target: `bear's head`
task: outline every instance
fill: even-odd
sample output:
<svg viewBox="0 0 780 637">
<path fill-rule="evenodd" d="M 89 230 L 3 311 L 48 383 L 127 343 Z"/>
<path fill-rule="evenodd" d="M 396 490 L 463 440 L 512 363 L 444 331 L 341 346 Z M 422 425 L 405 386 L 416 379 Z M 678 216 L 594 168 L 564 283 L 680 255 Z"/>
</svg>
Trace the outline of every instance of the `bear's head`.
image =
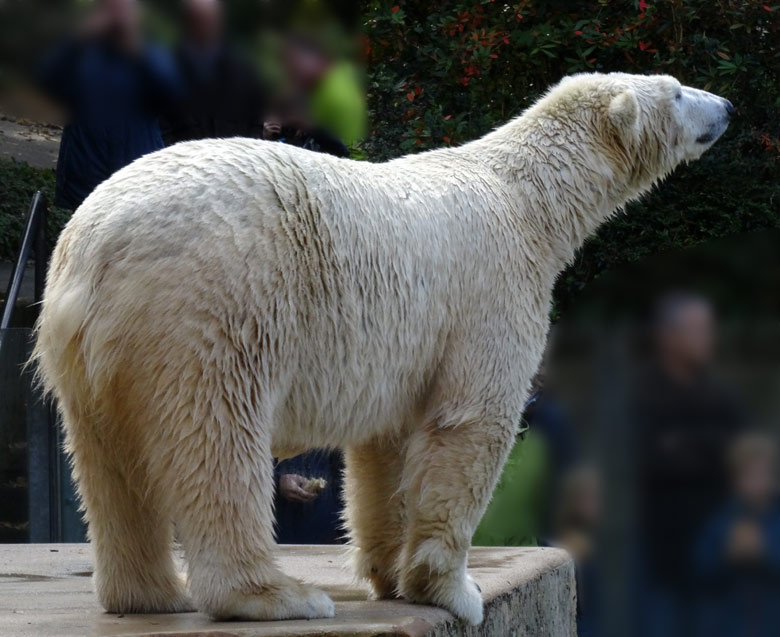
<svg viewBox="0 0 780 637">
<path fill-rule="evenodd" d="M 702 90 L 683 86 L 674 77 L 663 75 L 635 75 L 620 73 L 604 74 L 583 74 L 565 78 L 550 94 L 551 102 L 564 112 L 576 110 L 578 119 L 590 129 L 587 133 L 608 155 L 614 167 L 626 169 L 630 187 L 642 191 L 675 168 L 679 163 L 697 159 L 726 131 L 734 107 L 728 100 Z M 583 118 L 583 109 L 590 115 Z"/>
</svg>

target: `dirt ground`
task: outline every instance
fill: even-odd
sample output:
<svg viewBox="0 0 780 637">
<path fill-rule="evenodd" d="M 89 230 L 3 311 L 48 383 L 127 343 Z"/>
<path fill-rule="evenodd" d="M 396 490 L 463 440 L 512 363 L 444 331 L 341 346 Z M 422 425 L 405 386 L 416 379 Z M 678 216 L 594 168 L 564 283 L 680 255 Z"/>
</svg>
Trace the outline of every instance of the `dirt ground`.
<svg viewBox="0 0 780 637">
<path fill-rule="evenodd" d="M 0 157 L 14 158 L 19 161 L 24 161 L 37 168 L 55 168 L 62 129 L 56 126 L 38 123 L 6 115 L 0 113 Z"/>
</svg>

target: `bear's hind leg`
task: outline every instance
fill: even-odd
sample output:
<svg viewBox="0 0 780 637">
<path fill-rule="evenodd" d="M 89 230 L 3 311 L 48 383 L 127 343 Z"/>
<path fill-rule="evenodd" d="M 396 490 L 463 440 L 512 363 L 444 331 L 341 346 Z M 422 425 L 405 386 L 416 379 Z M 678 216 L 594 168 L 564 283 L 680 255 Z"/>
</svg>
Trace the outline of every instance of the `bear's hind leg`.
<svg viewBox="0 0 780 637">
<path fill-rule="evenodd" d="M 208 407 L 193 410 L 192 421 L 173 428 L 174 432 L 188 431 L 188 436 L 178 435 L 169 467 L 175 498 L 175 517 L 188 564 L 190 590 L 198 609 L 217 619 L 278 620 L 283 619 L 333 617 L 334 604 L 324 592 L 290 578 L 277 569 L 273 561 L 273 461 L 270 450 L 270 430 L 242 412 L 242 407 L 234 397 L 209 399 L 202 395 L 199 401 L 208 402 Z"/>
<path fill-rule="evenodd" d="M 370 580 L 375 596 L 379 599 L 397 597 L 398 577 L 398 562 L 405 532 L 403 494 L 400 489 L 403 464 L 402 449 L 396 441 L 388 439 L 377 439 L 363 445 L 350 447 L 346 451 L 346 468 L 345 485 L 346 499 L 345 518 L 349 531 L 351 542 L 355 549 L 353 562 L 357 576 Z"/>
<path fill-rule="evenodd" d="M 70 454 L 95 558 L 94 586 L 100 603 L 110 613 L 155 613 L 184 612 L 194 610 L 181 578 L 176 571 L 172 555 L 173 529 L 171 519 L 160 499 L 160 492 L 149 484 L 149 476 L 143 463 L 138 461 L 138 449 L 122 436 L 119 428 L 102 426 L 84 418 L 77 420 L 63 408 L 63 418 L 66 435 L 66 448 Z"/>
<path fill-rule="evenodd" d="M 414 433 L 410 441 L 404 471 L 408 522 L 407 537 L 403 551 L 400 584 L 400 592 L 411 601 L 438 605 L 473 624 L 481 623 L 483 617 L 482 598 L 479 589 L 466 571 L 467 556 L 473 534 L 490 498 L 504 461 L 514 438 L 514 427 L 495 422 L 466 421 L 443 427 L 435 423 Z"/>
</svg>

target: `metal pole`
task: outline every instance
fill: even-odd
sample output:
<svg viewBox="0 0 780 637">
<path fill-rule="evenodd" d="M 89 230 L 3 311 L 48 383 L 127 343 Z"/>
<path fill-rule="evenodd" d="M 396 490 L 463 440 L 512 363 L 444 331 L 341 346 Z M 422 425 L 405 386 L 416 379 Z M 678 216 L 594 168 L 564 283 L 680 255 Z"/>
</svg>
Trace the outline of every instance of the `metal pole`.
<svg viewBox="0 0 780 637">
<path fill-rule="evenodd" d="M 53 488 L 53 483 L 56 479 L 52 456 L 57 451 L 52 449 L 52 419 L 50 407 L 42 400 L 39 392 L 35 389 L 32 370 L 28 369 L 24 371 L 26 393 L 25 398 L 27 405 L 26 420 L 28 502 L 29 541 L 33 543 L 46 543 L 58 540 L 58 521 L 56 507 L 57 494 Z"/>
<path fill-rule="evenodd" d="M 35 235 L 35 247 L 34 245 L 35 260 L 34 300 L 38 304 L 43 298 L 48 260 L 47 241 L 47 224 L 48 208 L 45 194 L 41 194 L 38 211 Z"/>
<path fill-rule="evenodd" d="M 0 339 L 3 338 L 1 332 L 9 327 L 12 313 L 17 300 L 24 272 L 25 265 L 28 259 L 33 240 L 33 234 L 36 228 L 35 226 L 38 216 L 36 212 L 43 198 L 42 192 L 37 191 L 34 196 L 26 220 L 20 248 L 9 283 L 5 304 L 0 322 Z M 3 342 L 0 340 L 0 348 Z"/>
</svg>

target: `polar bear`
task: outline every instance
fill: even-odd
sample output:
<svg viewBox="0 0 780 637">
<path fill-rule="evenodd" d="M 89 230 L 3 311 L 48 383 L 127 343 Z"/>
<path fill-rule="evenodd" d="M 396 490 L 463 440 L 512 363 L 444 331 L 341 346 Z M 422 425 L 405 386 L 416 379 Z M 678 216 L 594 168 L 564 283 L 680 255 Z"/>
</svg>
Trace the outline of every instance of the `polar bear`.
<svg viewBox="0 0 780 637">
<path fill-rule="evenodd" d="M 111 612 L 176 612 L 194 607 L 216 618 L 274 619 L 332 617 L 335 607 L 322 591 L 284 575 L 273 563 L 273 461 L 317 446 L 346 449 L 346 521 L 358 576 L 369 579 L 376 595 L 435 604 L 474 624 L 482 621 L 482 595 L 465 570 L 470 541 L 510 449 L 529 386 L 545 344 L 554 279 L 586 237 L 625 203 L 641 194 L 681 162 L 696 159 L 725 131 L 733 108 L 729 101 L 662 76 L 587 74 L 566 78 L 519 117 L 472 143 L 376 164 L 329 157 L 281 144 L 245 139 L 187 142 L 141 158 L 100 185 L 73 216 L 58 241 L 49 272 L 34 355 L 43 384 L 57 399 L 96 559 L 95 586 L 101 604 Z M 171 553 L 174 526 L 189 565 L 186 586 L 176 573 Z"/>
</svg>

